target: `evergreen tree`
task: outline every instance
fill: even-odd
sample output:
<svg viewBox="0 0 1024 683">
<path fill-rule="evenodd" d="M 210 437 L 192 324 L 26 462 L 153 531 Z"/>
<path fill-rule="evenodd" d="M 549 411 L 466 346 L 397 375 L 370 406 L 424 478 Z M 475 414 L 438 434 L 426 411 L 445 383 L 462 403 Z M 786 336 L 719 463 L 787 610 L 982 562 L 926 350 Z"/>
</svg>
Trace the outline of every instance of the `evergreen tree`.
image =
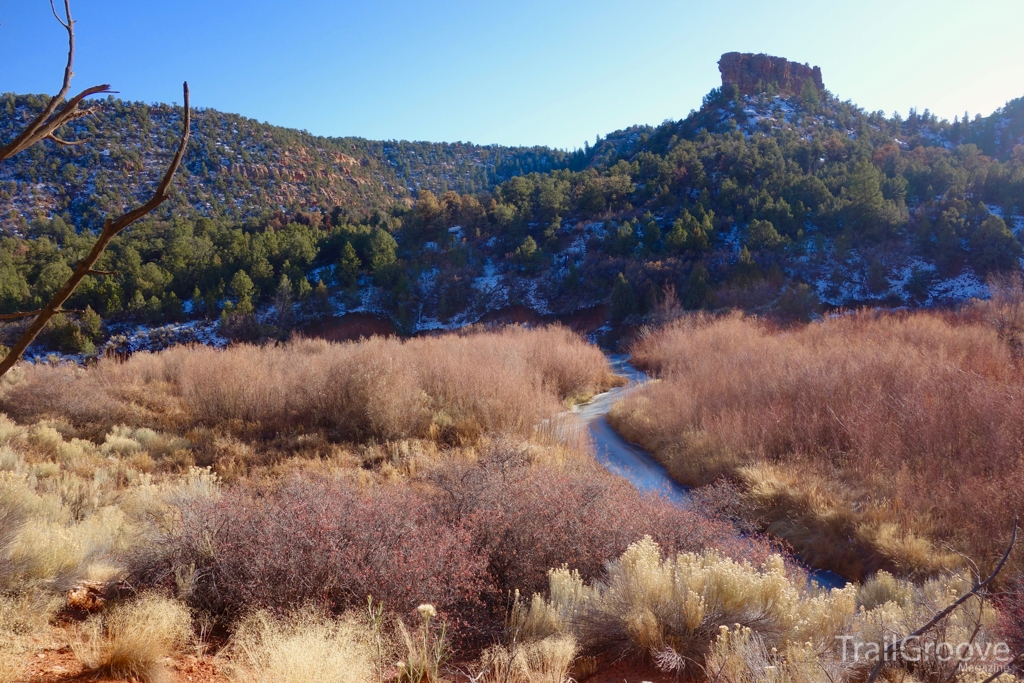
<svg viewBox="0 0 1024 683">
<path fill-rule="evenodd" d="M 292 284 L 287 274 L 282 274 L 276 290 L 273 303 L 276 313 L 277 325 L 283 329 L 287 329 L 291 326 L 294 299 L 293 298 Z"/>
<path fill-rule="evenodd" d="M 645 249 L 649 252 L 655 252 L 662 237 L 661 230 L 656 221 L 652 219 L 645 223 L 642 231 L 642 235 L 641 239 Z"/>
<path fill-rule="evenodd" d="M 777 249 L 785 244 L 786 239 L 779 234 L 772 223 L 766 220 L 755 219 L 749 223 L 747 234 L 746 246 L 756 251 L 761 250 L 769 251 Z"/>
<path fill-rule="evenodd" d="M 683 218 L 679 218 L 673 224 L 672 228 L 665 237 L 664 242 L 665 248 L 672 253 L 677 253 L 685 249 L 689 242 L 689 233 L 686 228 Z"/>
<path fill-rule="evenodd" d="M 1019 260 L 1022 254 L 1021 246 L 1000 217 L 991 214 L 974 232 L 969 241 L 971 251 L 970 256 L 972 265 L 979 275 L 984 276 L 994 271 L 1020 269 Z"/>
<path fill-rule="evenodd" d="M 354 247 L 351 242 L 346 242 L 342 250 L 342 254 L 336 266 L 335 273 L 339 285 L 346 288 L 355 286 L 358 282 L 358 279 L 362 268 L 362 264 Z"/>
<path fill-rule="evenodd" d="M 637 298 L 631 285 L 622 272 L 620 272 L 617 277 L 614 284 L 611 296 L 611 316 L 613 320 L 620 322 L 627 316 L 635 312 L 637 308 Z"/>
<path fill-rule="evenodd" d="M 698 262 L 692 270 L 686 284 L 686 290 L 684 298 L 684 306 L 688 309 L 698 309 L 704 306 L 708 301 L 711 295 L 710 276 L 706 268 L 703 264 Z"/>
<path fill-rule="evenodd" d="M 234 311 L 243 316 L 251 315 L 254 311 L 254 307 L 252 299 L 256 292 L 255 286 L 248 274 L 243 270 L 238 270 L 232 278 L 230 285 L 230 291 L 236 300 Z"/>
<path fill-rule="evenodd" d="M 384 270 L 396 262 L 396 255 L 397 243 L 391 235 L 382 229 L 378 228 L 373 231 L 370 240 L 370 265 L 374 273 Z"/>
<path fill-rule="evenodd" d="M 313 291 L 312 300 L 313 304 L 312 309 L 314 317 L 318 318 L 324 318 L 333 314 L 333 306 L 326 285 L 320 279 Z"/>
</svg>

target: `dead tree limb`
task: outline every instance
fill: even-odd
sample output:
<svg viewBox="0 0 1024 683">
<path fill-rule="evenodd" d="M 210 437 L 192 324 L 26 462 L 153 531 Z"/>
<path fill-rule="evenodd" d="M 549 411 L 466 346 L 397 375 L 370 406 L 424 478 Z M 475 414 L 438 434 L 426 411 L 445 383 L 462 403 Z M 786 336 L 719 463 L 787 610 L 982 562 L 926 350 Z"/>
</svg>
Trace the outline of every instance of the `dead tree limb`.
<svg viewBox="0 0 1024 683">
<path fill-rule="evenodd" d="M 66 20 L 62 20 L 57 12 L 52 0 L 51 7 L 54 15 L 68 33 L 68 55 L 61 89 L 48 103 L 41 114 L 34 119 L 19 135 L 6 145 L 0 148 L 0 162 L 8 159 L 47 138 L 61 145 L 77 145 L 81 142 L 63 140 L 54 135 L 59 129 L 71 122 L 89 115 L 90 111 L 81 109 L 80 106 L 85 99 L 92 95 L 111 92 L 109 84 L 90 87 L 66 101 L 74 74 L 73 69 L 75 46 L 74 20 L 71 15 L 70 0 L 63 0 Z"/>
<path fill-rule="evenodd" d="M 0 364 L 0 377 L 7 373 L 54 315 L 62 311 L 63 304 L 69 299 L 83 279 L 89 275 L 108 275 L 111 271 L 98 271 L 93 268 L 112 240 L 128 226 L 150 213 L 169 198 L 168 191 L 174 176 L 183 158 L 190 135 L 191 114 L 188 82 L 183 84 L 184 104 L 183 129 L 179 145 L 171 163 L 151 198 L 144 204 L 115 219 L 107 219 L 101 232 L 89 253 L 78 265 L 73 274 L 43 309 L 26 314 L 37 316 Z"/>
<path fill-rule="evenodd" d="M 968 591 L 955 601 L 935 615 L 928 623 L 902 639 L 887 646 L 879 658 L 865 683 L 874 683 L 885 663 L 889 661 L 895 653 L 901 650 L 911 639 L 919 637 L 931 629 L 950 614 L 963 603 L 983 590 L 994 581 L 1007 561 L 1014 547 L 1018 529 L 1018 522 L 1015 520 L 1009 545 L 993 571 L 985 580 L 977 583 Z"/>
<path fill-rule="evenodd" d="M 36 316 L 44 312 L 45 309 L 38 309 L 32 311 L 20 312 L 0 315 L 0 321 L 14 320 L 23 318 Z M 78 309 L 58 309 L 55 313 L 65 313 L 82 314 L 86 311 Z"/>
</svg>

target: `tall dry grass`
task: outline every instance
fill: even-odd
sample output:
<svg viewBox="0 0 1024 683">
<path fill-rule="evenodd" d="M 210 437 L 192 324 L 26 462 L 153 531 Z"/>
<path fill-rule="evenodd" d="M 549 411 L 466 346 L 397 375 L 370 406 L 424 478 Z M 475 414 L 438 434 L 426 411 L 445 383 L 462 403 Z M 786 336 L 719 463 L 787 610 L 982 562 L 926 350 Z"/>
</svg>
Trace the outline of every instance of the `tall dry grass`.
<svg viewBox="0 0 1024 683">
<path fill-rule="evenodd" d="M 702 485 L 724 475 L 739 481 L 772 530 L 790 540 L 802 552 L 855 578 L 880 568 L 929 574 L 956 561 L 927 540 L 949 543 L 980 560 L 999 553 L 1014 515 L 1023 510 L 1024 376 L 1012 349 L 985 317 L 930 313 L 885 314 L 864 312 L 784 331 L 739 315 L 687 318 L 640 338 L 632 347 L 634 362 L 660 378 L 616 405 L 608 419 L 622 434 L 652 451 L 685 484 Z"/>
<path fill-rule="evenodd" d="M 319 340 L 296 340 L 284 345 L 259 347 L 242 344 L 222 351 L 208 347 L 174 348 L 153 354 L 136 354 L 124 363 L 106 359 L 88 370 L 73 367 L 25 366 L 22 380 L 6 390 L 0 406 L 21 421 L 53 416 L 101 434 L 118 424 L 183 430 L 199 426 L 216 427 L 250 434 L 321 430 L 339 438 L 357 440 L 431 436 L 439 440 L 471 442 L 486 432 L 526 435 L 540 422 L 564 409 L 566 404 L 604 389 L 613 379 L 601 352 L 564 327 L 538 329 L 510 328 L 402 341 L 395 338 L 373 338 L 355 343 L 337 344 Z"/>
</svg>

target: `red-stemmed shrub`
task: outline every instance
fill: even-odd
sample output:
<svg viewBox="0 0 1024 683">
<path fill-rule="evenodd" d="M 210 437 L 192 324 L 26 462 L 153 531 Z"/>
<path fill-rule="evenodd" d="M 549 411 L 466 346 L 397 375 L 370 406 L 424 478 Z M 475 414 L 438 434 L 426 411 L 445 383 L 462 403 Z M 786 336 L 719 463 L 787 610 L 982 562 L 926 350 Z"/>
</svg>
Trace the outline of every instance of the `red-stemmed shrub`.
<svg viewBox="0 0 1024 683">
<path fill-rule="evenodd" d="M 263 608 L 285 613 L 309 602 L 337 612 L 365 605 L 368 595 L 400 614 L 412 611 L 419 603 L 430 602 L 449 615 L 472 616 L 479 610 L 481 596 L 487 589 L 486 560 L 472 552 L 469 533 L 462 525 L 446 523 L 433 508 L 406 486 L 386 486 L 366 494 L 338 481 L 296 478 L 279 487 L 262 487 L 251 490 L 238 486 L 214 500 L 193 500 L 182 506 L 178 527 L 158 544 L 159 551 L 134 559 L 133 573 L 140 583 L 175 586 L 193 607 L 233 620 L 251 609 Z"/>
<path fill-rule="evenodd" d="M 631 484 L 594 466 L 572 471 L 529 465 L 514 447 L 505 446 L 488 454 L 478 466 L 448 466 L 431 477 L 440 491 L 438 504 L 444 518 L 472 520 L 472 543 L 486 559 L 498 595 L 517 589 L 528 595 L 547 588 L 547 570 L 565 565 L 578 570 L 587 580 L 599 576 L 606 562 L 620 556 L 630 544 L 649 534 L 668 552 L 691 551 L 714 547 L 731 556 L 762 560 L 772 551 L 769 545 L 756 538 L 741 538 L 732 526 L 656 496 L 640 493 Z"/>
<path fill-rule="evenodd" d="M 696 551 L 711 547 L 728 556 L 762 562 L 773 549 L 759 538 L 740 536 L 733 527 L 661 498 L 639 493 L 629 483 L 590 463 L 567 469 L 531 463 L 524 451 L 504 444 L 483 455 L 478 463 L 446 463 L 422 479 L 362 489 L 341 481 L 303 475 L 281 484 L 237 484 L 217 498 L 180 503 L 180 522 L 147 553 L 134 559 L 132 573 L 138 585 L 174 588 L 195 608 L 219 615 L 228 624 L 253 608 L 285 613 L 310 602 L 335 612 L 363 606 L 370 595 L 400 615 L 427 601 L 438 607 L 462 644 L 484 645 L 501 633 L 510 592 L 518 589 L 526 595 L 547 589 L 547 571 L 567 564 L 589 580 L 600 576 L 606 562 L 618 557 L 630 544 L 649 534 L 667 551 Z"/>
</svg>

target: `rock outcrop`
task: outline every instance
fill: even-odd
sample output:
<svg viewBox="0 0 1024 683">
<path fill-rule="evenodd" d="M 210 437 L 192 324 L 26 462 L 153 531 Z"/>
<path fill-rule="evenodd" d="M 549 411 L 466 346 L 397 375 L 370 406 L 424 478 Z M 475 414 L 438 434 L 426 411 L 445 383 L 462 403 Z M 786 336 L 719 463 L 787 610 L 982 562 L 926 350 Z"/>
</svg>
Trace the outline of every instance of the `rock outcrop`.
<svg viewBox="0 0 1024 683">
<path fill-rule="evenodd" d="M 805 83 L 811 82 L 819 92 L 824 90 L 820 68 L 794 62 L 778 57 L 761 54 L 731 52 L 723 55 L 718 63 L 723 86 L 735 84 L 743 95 L 755 95 L 766 91 L 771 85 L 775 86 L 781 96 L 788 97 L 801 94 Z"/>
</svg>

